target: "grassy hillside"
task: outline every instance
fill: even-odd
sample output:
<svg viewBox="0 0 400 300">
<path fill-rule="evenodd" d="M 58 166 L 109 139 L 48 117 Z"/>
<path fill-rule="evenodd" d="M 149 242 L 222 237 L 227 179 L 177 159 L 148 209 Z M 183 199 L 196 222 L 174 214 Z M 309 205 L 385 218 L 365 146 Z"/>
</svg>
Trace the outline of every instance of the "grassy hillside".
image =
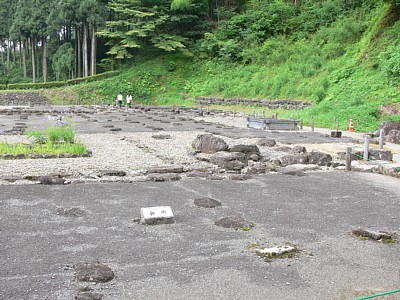
<svg viewBox="0 0 400 300">
<path fill-rule="evenodd" d="M 119 76 L 101 81 L 65 89 L 54 90 L 44 92 L 56 102 L 73 103 L 112 103 L 119 91 L 126 93 L 131 90 L 136 101 L 145 104 L 174 105 L 194 105 L 196 96 L 211 96 L 306 100 L 314 102 L 312 107 L 301 111 L 278 111 L 280 117 L 287 117 L 292 114 L 297 118 L 303 117 L 306 123 L 314 116 L 316 126 L 333 127 L 333 118 L 339 120 L 342 129 L 347 129 L 350 116 L 357 121 L 356 129 L 366 131 L 375 130 L 382 120 L 400 120 L 400 8 L 381 3 L 373 6 L 361 6 L 338 16 L 326 26 L 321 26 L 311 34 L 296 33 L 289 36 L 273 35 L 256 47 L 251 48 L 235 49 L 238 44 L 230 44 L 234 49 L 229 48 L 229 41 L 221 46 L 218 57 L 205 57 L 201 47 L 194 49 L 192 53 L 164 54 L 147 52 L 139 55 L 132 61 L 122 67 L 124 71 Z M 240 61 L 232 60 L 231 54 L 240 52 L 241 56 Z M 235 108 L 252 112 L 257 108 Z M 205 39 L 202 43 L 211 43 Z"/>
</svg>

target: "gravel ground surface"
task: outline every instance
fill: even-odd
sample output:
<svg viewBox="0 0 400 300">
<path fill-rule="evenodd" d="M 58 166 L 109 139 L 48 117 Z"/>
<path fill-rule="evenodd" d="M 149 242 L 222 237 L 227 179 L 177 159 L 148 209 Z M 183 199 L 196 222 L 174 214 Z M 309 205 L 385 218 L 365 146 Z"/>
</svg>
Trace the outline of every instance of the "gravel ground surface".
<svg viewBox="0 0 400 300">
<path fill-rule="evenodd" d="M 81 158 L 0 160 L 0 184 L 18 184 L 31 182 L 20 180 L 16 182 L 2 181 L 1 177 L 18 176 L 16 177 L 38 176 L 54 174 L 69 175 L 76 179 L 82 179 L 96 181 L 105 180 L 97 177 L 99 170 L 117 170 L 126 172 L 127 176 L 123 178 L 108 178 L 108 180 L 114 180 L 130 182 L 143 179 L 146 169 L 150 167 L 169 166 L 183 166 L 185 171 L 204 169 L 212 170 L 216 167 L 207 162 L 196 160 L 191 144 L 198 135 L 221 128 L 232 128 L 221 130 L 222 137 L 230 147 L 236 144 L 255 144 L 264 131 L 247 128 L 247 122 L 245 118 L 219 115 L 198 117 L 194 116 L 173 116 L 163 113 L 144 114 L 140 112 L 112 111 L 89 115 L 78 114 L 74 117 L 77 121 L 78 137 L 93 153 L 93 157 Z M 345 151 L 347 147 L 352 146 L 356 150 L 363 150 L 363 145 L 348 139 L 344 139 L 333 142 L 315 142 L 311 144 L 301 143 L 308 151 L 317 150 L 330 154 L 335 158 L 338 151 Z M 184 124 L 185 128 L 180 130 L 168 131 L 168 127 L 160 132 L 149 131 L 145 122 L 152 121 L 154 123 L 161 114 L 165 121 L 176 117 Z M 288 154 L 270 147 L 259 147 L 262 155 L 272 160 Z M 10 135 L 0 135 L 0 142 L 27 142 L 26 136 Z M 114 132 L 98 132 L 102 124 L 112 124 L 126 128 L 122 131 Z M 400 145 L 388 145 L 394 154 L 393 166 L 400 165 Z M 142 127 L 132 130 L 133 126 L 123 127 L 130 123 L 129 120 L 140 120 L 137 122 L 143 122 Z M 33 126 L 46 116 L 30 117 L 28 121 Z M 157 134 L 170 135 L 171 139 L 156 139 L 152 137 Z M 276 140 L 278 145 L 294 146 L 293 142 L 284 140 L 280 142 Z M 362 133 L 349 133 L 351 138 L 357 138 L 362 141 Z M 234 131 L 242 133 L 229 138 L 229 133 Z M 317 129 L 322 135 L 327 135 L 328 130 Z M 293 133 L 301 136 L 297 140 L 301 139 L 302 131 Z M 278 131 L 274 133 L 277 138 L 281 135 Z M 207 126 L 212 125 L 214 129 L 207 130 Z M 251 135 L 242 134 L 250 131 Z M 92 122 L 96 117 L 101 119 Z M 205 126 L 204 130 L 196 129 Z M 12 124 L 11 118 L 8 123 Z"/>
</svg>

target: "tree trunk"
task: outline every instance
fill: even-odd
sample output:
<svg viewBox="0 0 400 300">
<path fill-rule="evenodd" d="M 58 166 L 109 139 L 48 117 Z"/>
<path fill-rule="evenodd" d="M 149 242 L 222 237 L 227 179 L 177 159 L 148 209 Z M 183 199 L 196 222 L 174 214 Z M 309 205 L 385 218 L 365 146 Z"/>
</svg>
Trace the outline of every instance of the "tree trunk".
<svg viewBox="0 0 400 300">
<path fill-rule="evenodd" d="M 44 83 L 47 82 L 47 53 L 46 46 L 47 48 L 46 36 L 43 36 L 42 41 L 42 63 L 43 81 Z"/>
<path fill-rule="evenodd" d="M 4 64 L 4 56 L 3 51 L 0 51 L 1 53 L 1 62 L 3 66 Z M 2 48 L 3 42 L 2 38 L 0 36 L 0 48 Z"/>
<path fill-rule="evenodd" d="M 96 54 L 97 46 L 96 29 L 96 25 L 93 25 L 92 31 L 91 44 L 91 75 L 95 75 L 96 73 Z"/>
<path fill-rule="evenodd" d="M 16 50 L 15 43 L 13 40 L 13 60 L 15 67 L 16 65 Z"/>
<path fill-rule="evenodd" d="M 74 28 L 75 32 L 74 49 L 74 64 L 73 71 L 74 69 L 74 74 L 77 74 L 77 49 L 78 45 L 77 40 L 77 30 L 76 25 Z M 72 28 L 71 29 L 72 31 Z"/>
<path fill-rule="evenodd" d="M 81 33 L 78 27 L 76 28 L 77 32 L 77 35 L 76 33 L 77 39 L 77 67 L 78 71 L 77 76 L 78 78 L 82 77 L 81 64 Z"/>
<path fill-rule="evenodd" d="M 35 69 L 36 69 L 35 64 L 35 39 L 33 38 L 30 39 L 31 43 L 31 52 L 32 68 L 32 82 L 34 83 L 36 82 L 36 78 Z"/>
<path fill-rule="evenodd" d="M 19 68 L 22 68 L 22 53 L 23 49 L 21 39 L 19 42 Z"/>
<path fill-rule="evenodd" d="M 35 46 L 36 50 L 35 48 L 36 61 L 35 66 L 36 64 L 36 78 L 38 79 L 40 76 L 40 52 L 39 52 L 36 44 L 35 42 Z"/>
<path fill-rule="evenodd" d="M 10 48 L 11 42 L 10 44 L 10 39 L 8 36 L 7 41 L 7 74 L 9 74 L 10 68 Z"/>
<path fill-rule="evenodd" d="M 27 72 L 26 59 L 27 51 L 26 53 L 27 46 L 26 48 L 27 42 L 25 39 L 23 42 L 22 56 L 23 64 L 23 72 L 24 80 L 28 79 L 27 78 Z"/>
<path fill-rule="evenodd" d="M 27 58 L 30 52 L 30 45 L 31 43 L 30 38 L 27 38 L 26 49 L 26 56 Z"/>
<path fill-rule="evenodd" d="M 83 32 L 82 45 L 82 49 L 83 67 L 83 77 L 87 77 L 88 75 L 88 55 L 87 38 L 88 30 L 86 21 L 85 23 L 84 21 L 83 28 Z"/>
</svg>

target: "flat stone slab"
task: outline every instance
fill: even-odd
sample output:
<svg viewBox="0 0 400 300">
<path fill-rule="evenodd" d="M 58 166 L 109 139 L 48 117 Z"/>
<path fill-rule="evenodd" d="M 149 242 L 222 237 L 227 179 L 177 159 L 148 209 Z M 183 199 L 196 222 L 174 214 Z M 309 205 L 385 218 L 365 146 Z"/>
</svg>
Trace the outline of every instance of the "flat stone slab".
<svg viewBox="0 0 400 300">
<path fill-rule="evenodd" d="M 249 229 L 255 226 L 252 222 L 248 221 L 243 218 L 239 216 L 230 216 L 223 218 L 218 221 L 215 222 L 215 225 L 220 226 L 225 228 L 242 229 Z"/>
<path fill-rule="evenodd" d="M 380 229 L 368 228 L 366 229 L 354 229 L 352 230 L 352 234 L 357 236 L 366 238 L 379 241 L 380 240 L 395 240 L 395 233 L 392 233 L 386 230 Z"/>
<path fill-rule="evenodd" d="M 126 172 L 125 171 L 117 170 L 99 170 L 100 176 L 116 176 L 121 177 L 126 176 Z"/>
<path fill-rule="evenodd" d="M 273 247 L 261 249 L 255 249 L 255 251 L 258 256 L 270 258 L 278 257 L 284 255 L 282 254 L 290 253 L 296 251 L 296 248 L 292 246 L 284 245 L 286 246 Z"/>
<path fill-rule="evenodd" d="M 65 179 L 64 178 L 49 176 L 42 176 L 38 178 L 38 180 L 41 184 L 48 185 L 63 185 L 65 183 Z"/>
<path fill-rule="evenodd" d="M 75 265 L 76 277 L 78 281 L 102 283 L 107 282 L 113 279 L 115 275 L 109 266 L 96 262 L 92 263 L 82 262 Z"/>
<path fill-rule="evenodd" d="M 140 223 L 143 224 L 147 225 L 166 224 L 171 224 L 175 222 L 171 207 L 169 206 L 160 206 L 156 207 L 151 207 L 141 208 L 140 211 Z"/>
<path fill-rule="evenodd" d="M 211 198 L 205 197 L 201 197 L 203 198 L 197 198 L 194 200 L 194 204 L 199 207 L 208 208 L 214 208 L 222 205 L 221 204 L 218 200 L 216 200 Z"/>
<path fill-rule="evenodd" d="M 249 174 L 231 174 L 230 176 L 229 174 L 229 179 L 232 180 L 242 181 L 252 179 L 252 176 Z"/>
<path fill-rule="evenodd" d="M 166 139 L 172 139 L 171 135 L 167 134 L 161 134 L 157 135 L 152 135 L 152 138 L 161 140 Z"/>
<path fill-rule="evenodd" d="M 163 167 L 156 167 L 148 168 L 147 171 L 148 174 L 152 174 L 156 173 L 160 174 L 171 173 L 182 173 L 183 171 L 183 167 L 179 166 L 165 166 Z"/>
<path fill-rule="evenodd" d="M 146 180 L 149 181 L 159 182 L 168 181 L 177 181 L 181 179 L 181 177 L 179 174 L 173 173 L 168 173 L 164 174 L 151 174 L 146 177 Z"/>
<path fill-rule="evenodd" d="M 313 165 L 296 164 L 292 164 L 294 165 L 289 165 L 278 170 L 278 173 L 288 175 L 303 176 L 306 174 L 303 172 L 312 171 L 321 170 L 321 167 L 317 165 L 311 164 Z"/>
<path fill-rule="evenodd" d="M 69 208 L 67 207 L 57 208 L 57 214 L 62 216 L 71 217 L 81 217 L 85 215 L 86 213 L 86 212 L 78 207 L 73 207 Z"/>
<path fill-rule="evenodd" d="M 76 295 L 74 299 L 77 300 L 102 300 L 104 295 L 99 293 L 89 292 L 81 292 Z"/>
</svg>

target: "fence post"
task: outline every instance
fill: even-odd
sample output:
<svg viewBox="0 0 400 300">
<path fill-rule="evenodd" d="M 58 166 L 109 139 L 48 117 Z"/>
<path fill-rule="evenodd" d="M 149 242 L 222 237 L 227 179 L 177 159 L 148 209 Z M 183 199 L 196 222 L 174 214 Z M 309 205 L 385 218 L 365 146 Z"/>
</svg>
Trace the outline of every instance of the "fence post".
<svg viewBox="0 0 400 300">
<path fill-rule="evenodd" d="M 351 147 L 347 147 L 346 150 L 346 171 L 351 171 L 351 155 L 352 149 Z"/>
<path fill-rule="evenodd" d="M 265 118 L 265 111 L 262 111 L 262 117 Z"/>
<path fill-rule="evenodd" d="M 300 129 L 303 129 L 303 119 L 301 116 L 300 121 Z"/>
<path fill-rule="evenodd" d="M 364 160 L 368 160 L 369 148 L 369 141 L 370 137 L 369 135 L 365 135 L 364 140 L 365 138 L 364 149 L 364 154 L 363 158 Z"/>
<path fill-rule="evenodd" d="M 311 132 L 314 132 L 314 116 L 312 116 L 311 119 Z"/>
<path fill-rule="evenodd" d="M 383 149 L 384 135 L 384 129 L 380 129 L 379 142 L 379 149 Z"/>
</svg>

